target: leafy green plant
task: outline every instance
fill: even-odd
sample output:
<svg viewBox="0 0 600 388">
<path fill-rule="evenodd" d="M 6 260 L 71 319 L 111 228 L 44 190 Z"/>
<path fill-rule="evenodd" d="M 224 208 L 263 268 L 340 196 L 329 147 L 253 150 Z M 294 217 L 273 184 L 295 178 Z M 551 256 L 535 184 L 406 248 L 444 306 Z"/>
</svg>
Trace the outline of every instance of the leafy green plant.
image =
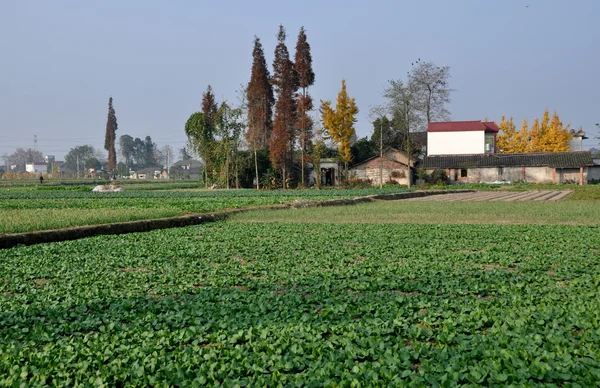
<svg viewBox="0 0 600 388">
<path fill-rule="evenodd" d="M 239 223 L 220 222 L 209 225 L 16 248 L 0 252 L 0 386 L 25 385 L 73 386 L 78 385 L 340 386 L 569 385 L 594 386 L 600 378 L 600 350 L 598 332 L 600 262 L 597 258 L 599 227 L 547 226 Z"/>
</svg>

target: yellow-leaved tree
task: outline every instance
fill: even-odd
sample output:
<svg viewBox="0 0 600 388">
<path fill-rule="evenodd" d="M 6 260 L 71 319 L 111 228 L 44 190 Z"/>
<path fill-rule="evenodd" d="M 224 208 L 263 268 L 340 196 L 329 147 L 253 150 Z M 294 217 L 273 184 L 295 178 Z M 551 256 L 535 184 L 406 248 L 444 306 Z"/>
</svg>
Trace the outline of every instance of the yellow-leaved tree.
<svg viewBox="0 0 600 388">
<path fill-rule="evenodd" d="M 535 117 L 530 133 L 530 140 L 527 147 L 527 152 L 538 152 L 535 150 L 541 149 L 541 129 L 539 119 Z"/>
<path fill-rule="evenodd" d="M 497 147 L 501 153 L 515 153 L 515 139 L 517 131 L 512 117 L 507 121 L 505 116 L 502 116 L 500 125 L 499 126 L 501 133 L 497 137 Z"/>
<path fill-rule="evenodd" d="M 351 140 L 355 134 L 354 124 L 356 121 L 356 116 L 359 111 L 354 98 L 350 98 L 347 92 L 345 80 L 342 80 L 342 87 L 337 97 L 335 110 L 331 107 L 331 101 L 325 101 L 321 100 L 321 105 L 320 112 L 322 116 L 323 126 L 326 133 L 338 147 L 338 152 L 341 160 L 344 164 L 345 178 L 347 177 L 348 164 L 352 161 L 351 144 Z"/>
<path fill-rule="evenodd" d="M 525 119 L 522 124 L 521 129 L 515 134 L 514 139 L 514 153 L 526 153 L 530 139 L 530 135 L 528 127 L 528 123 Z"/>
<path fill-rule="evenodd" d="M 555 111 L 546 130 L 542 139 L 543 147 L 543 152 L 564 152 L 569 151 L 569 142 L 573 135 L 569 131 L 571 125 L 563 126 L 558 115 Z"/>
<path fill-rule="evenodd" d="M 569 131 L 570 125 L 564 126 L 556 112 L 551 117 L 547 108 L 542 117 L 541 123 L 536 117 L 530 130 L 529 131 L 526 119 L 518 133 L 511 119 L 507 121 L 504 116 L 499 126 L 501 131 L 497 138 L 497 146 L 501 153 L 551 152 L 565 152 L 569 151 L 569 142 L 573 135 Z"/>
</svg>

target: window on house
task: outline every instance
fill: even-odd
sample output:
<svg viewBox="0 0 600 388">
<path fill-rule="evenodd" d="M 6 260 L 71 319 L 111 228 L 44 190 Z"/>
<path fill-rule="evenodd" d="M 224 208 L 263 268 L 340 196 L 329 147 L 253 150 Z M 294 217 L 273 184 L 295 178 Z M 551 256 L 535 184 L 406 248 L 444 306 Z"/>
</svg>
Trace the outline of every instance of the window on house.
<svg viewBox="0 0 600 388">
<path fill-rule="evenodd" d="M 460 173 L 461 178 L 466 178 L 468 176 L 467 173 L 467 169 L 462 169 L 461 168 Z"/>
</svg>

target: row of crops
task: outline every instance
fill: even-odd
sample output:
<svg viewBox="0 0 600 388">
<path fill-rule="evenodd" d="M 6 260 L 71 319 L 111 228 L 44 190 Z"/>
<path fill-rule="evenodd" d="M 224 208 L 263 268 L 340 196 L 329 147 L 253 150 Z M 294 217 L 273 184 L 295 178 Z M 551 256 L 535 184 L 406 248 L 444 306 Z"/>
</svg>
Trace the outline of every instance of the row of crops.
<svg viewBox="0 0 600 388">
<path fill-rule="evenodd" d="M 521 385 L 595 386 L 600 379 L 600 289 L 599 227 L 352 224 L 220 223 L 201 226 L 16 248 L 0 252 L 0 385 L 127 385 L 320 386 L 386 386 Z"/>
<path fill-rule="evenodd" d="M 0 233 L 15 233 L 105 223 L 175 216 L 187 213 L 213 212 L 225 209 L 278 204 L 299 200 L 320 200 L 336 198 L 348 198 L 376 194 L 381 194 L 405 191 L 402 187 L 393 187 L 381 189 L 315 190 L 262 191 L 250 190 L 135 190 L 111 193 L 102 193 L 92 192 L 89 186 L 40 186 L 34 187 L 20 187 L 0 188 Z"/>
</svg>

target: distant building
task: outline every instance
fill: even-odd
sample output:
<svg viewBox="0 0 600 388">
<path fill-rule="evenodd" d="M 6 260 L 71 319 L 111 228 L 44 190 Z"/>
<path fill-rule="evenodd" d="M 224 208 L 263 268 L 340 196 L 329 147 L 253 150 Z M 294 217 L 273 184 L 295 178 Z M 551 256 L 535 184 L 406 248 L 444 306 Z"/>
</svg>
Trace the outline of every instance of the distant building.
<svg viewBox="0 0 600 388">
<path fill-rule="evenodd" d="M 25 167 L 26 167 L 26 172 L 37 174 L 41 173 L 45 173 L 44 174 L 48 172 L 48 164 L 45 162 L 35 162 L 31 163 L 27 163 Z"/>
<path fill-rule="evenodd" d="M 383 153 L 383 156 L 376 156 L 366 160 L 353 166 L 349 171 L 349 176 L 352 178 L 370 182 L 375 185 L 390 183 L 395 183 L 405 185 L 408 183 L 407 174 L 409 161 L 406 153 L 392 148 Z M 413 168 L 415 164 L 414 158 L 411 158 L 410 164 Z"/>
<path fill-rule="evenodd" d="M 570 134 L 574 135 L 573 136 L 570 141 L 569 143 L 569 147 L 571 151 L 583 151 L 583 140 L 589 139 L 587 138 L 589 137 L 585 136 L 585 132 L 581 129 L 577 131 L 571 129 Z"/>
<path fill-rule="evenodd" d="M 496 136 L 500 129 L 494 122 L 470 121 L 457 121 L 455 122 L 433 122 L 428 124 L 427 139 L 427 155 L 462 155 L 485 154 L 493 154 L 496 150 Z"/>
</svg>

